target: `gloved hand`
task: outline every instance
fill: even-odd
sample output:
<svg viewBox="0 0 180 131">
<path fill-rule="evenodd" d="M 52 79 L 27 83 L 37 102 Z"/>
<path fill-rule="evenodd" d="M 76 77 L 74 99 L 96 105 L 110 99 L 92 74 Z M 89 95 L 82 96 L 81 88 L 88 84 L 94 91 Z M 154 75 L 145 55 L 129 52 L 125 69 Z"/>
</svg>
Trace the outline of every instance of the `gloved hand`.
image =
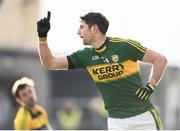
<svg viewBox="0 0 180 131">
<path fill-rule="evenodd" d="M 136 97 L 141 100 L 147 100 L 153 92 L 155 88 L 155 85 L 153 85 L 149 83 L 147 83 L 146 86 L 143 87 L 138 89 L 135 94 Z"/>
<path fill-rule="evenodd" d="M 50 21 L 49 23 L 50 19 L 51 13 L 52 12 L 48 11 L 47 15 L 47 19 L 45 16 L 44 19 L 39 20 L 37 23 L 37 28 L 38 36 L 41 37 L 47 37 L 47 34 L 50 28 Z"/>
</svg>

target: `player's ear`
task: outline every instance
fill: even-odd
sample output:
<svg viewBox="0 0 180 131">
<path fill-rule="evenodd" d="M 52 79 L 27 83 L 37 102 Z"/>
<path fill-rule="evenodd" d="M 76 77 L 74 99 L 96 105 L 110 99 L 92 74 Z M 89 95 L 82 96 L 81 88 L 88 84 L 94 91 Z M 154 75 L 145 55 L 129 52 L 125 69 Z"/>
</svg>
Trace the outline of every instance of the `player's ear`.
<svg viewBox="0 0 180 131">
<path fill-rule="evenodd" d="M 20 104 L 20 105 L 24 105 L 24 103 L 18 98 L 16 98 L 16 102 Z"/>
<path fill-rule="evenodd" d="M 91 31 L 94 33 L 96 33 L 98 29 L 98 26 L 96 24 L 91 27 Z"/>
</svg>

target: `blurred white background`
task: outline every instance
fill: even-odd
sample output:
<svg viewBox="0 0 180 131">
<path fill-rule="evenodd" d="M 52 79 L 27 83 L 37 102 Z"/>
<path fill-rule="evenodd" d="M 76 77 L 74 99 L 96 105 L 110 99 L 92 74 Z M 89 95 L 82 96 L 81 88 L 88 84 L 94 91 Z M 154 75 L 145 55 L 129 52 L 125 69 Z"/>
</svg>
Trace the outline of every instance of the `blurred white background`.
<svg viewBox="0 0 180 131">
<path fill-rule="evenodd" d="M 133 39 L 138 41 L 144 46 L 159 52 L 165 55 L 168 59 L 168 65 L 175 66 L 180 66 L 180 57 L 179 59 L 178 54 L 180 47 L 180 17 L 178 17 L 178 12 L 180 12 L 180 7 L 179 9 L 180 1 L 178 0 L 135 0 L 137 1 L 131 0 L 93 0 L 88 1 L 86 0 L 52 0 L 54 1 L 46 0 L 41 0 L 40 7 L 40 14 L 39 18 L 46 16 L 47 11 L 50 10 L 52 14 L 51 21 L 51 29 L 48 35 L 49 43 L 50 47 L 54 53 L 58 55 L 63 54 L 69 54 L 75 51 L 84 47 L 81 40 L 77 35 L 77 31 L 79 27 L 79 16 L 83 15 L 91 11 L 95 12 L 99 12 L 103 14 L 108 18 L 110 22 L 110 26 L 107 35 L 109 36 L 113 36 Z"/>
</svg>

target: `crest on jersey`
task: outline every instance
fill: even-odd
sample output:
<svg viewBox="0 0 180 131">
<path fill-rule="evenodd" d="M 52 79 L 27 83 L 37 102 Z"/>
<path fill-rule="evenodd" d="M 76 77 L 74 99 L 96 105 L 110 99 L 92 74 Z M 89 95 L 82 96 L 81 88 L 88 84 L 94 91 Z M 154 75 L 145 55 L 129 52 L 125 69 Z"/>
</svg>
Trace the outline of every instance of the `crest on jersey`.
<svg viewBox="0 0 180 131">
<path fill-rule="evenodd" d="M 114 62 L 118 62 L 119 58 L 118 55 L 112 55 L 111 57 Z"/>
</svg>

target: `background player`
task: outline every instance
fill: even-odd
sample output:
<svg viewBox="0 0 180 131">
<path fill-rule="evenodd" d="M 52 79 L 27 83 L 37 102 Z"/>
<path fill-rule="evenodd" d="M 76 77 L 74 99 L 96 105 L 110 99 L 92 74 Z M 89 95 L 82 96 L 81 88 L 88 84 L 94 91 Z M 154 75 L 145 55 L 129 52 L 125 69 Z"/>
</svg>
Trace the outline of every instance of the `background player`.
<svg viewBox="0 0 180 131">
<path fill-rule="evenodd" d="M 16 99 L 16 100 L 21 106 L 18 111 L 15 118 L 14 123 L 14 129 L 19 130 L 39 130 L 52 129 L 48 121 L 48 117 L 47 113 L 44 108 L 38 105 L 37 102 L 37 98 L 36 93 L 34 87 L 35 85 L 33 80 L 26 77 L 23 77 L 15 82 L 12 89 L 12 92 Z"/>
<path fill-rule="evenodd" d="M 144 47 L 139 43 L 133 40 L 127 39 L 109 37 L 105 36 L 109 25 L 109 22 L 103 14 L 91 12 L 81 17 L 80 27 L 78 31 L 78 35 L 82 38 L 84 45 L 91 45 L 92 47 L 77 51 L 72 54 L 68 56 L 63 56 L 55 57 L 51 52 L 48 46 L 47 42 L 47 34 L 50 28 L 50 12 L 48 12 L 47 18 L 41 19 L 37 24 L 37 28 L 39 39 L 39 50 L 41 61 L 43 66 L 49 69 L 70 69 L 83 68 L 87 70 L 93 79 L 103 98 L 105 104 L 105 108 L 108 112 L 108 128 L 111 129 L 163 129 L 162 123 L 156 110 L 151 102 L 150 103 L 149 97 L 153 92 L 160 79 L 163 74 L 167 62 L 166 57 L 161 54 L 151 50 Z M 138 64 L 138 60 L 149 63 L 153 65 L 152 69 L 152 73 L 147 83 L 143 87 Z"/>
</svg>

